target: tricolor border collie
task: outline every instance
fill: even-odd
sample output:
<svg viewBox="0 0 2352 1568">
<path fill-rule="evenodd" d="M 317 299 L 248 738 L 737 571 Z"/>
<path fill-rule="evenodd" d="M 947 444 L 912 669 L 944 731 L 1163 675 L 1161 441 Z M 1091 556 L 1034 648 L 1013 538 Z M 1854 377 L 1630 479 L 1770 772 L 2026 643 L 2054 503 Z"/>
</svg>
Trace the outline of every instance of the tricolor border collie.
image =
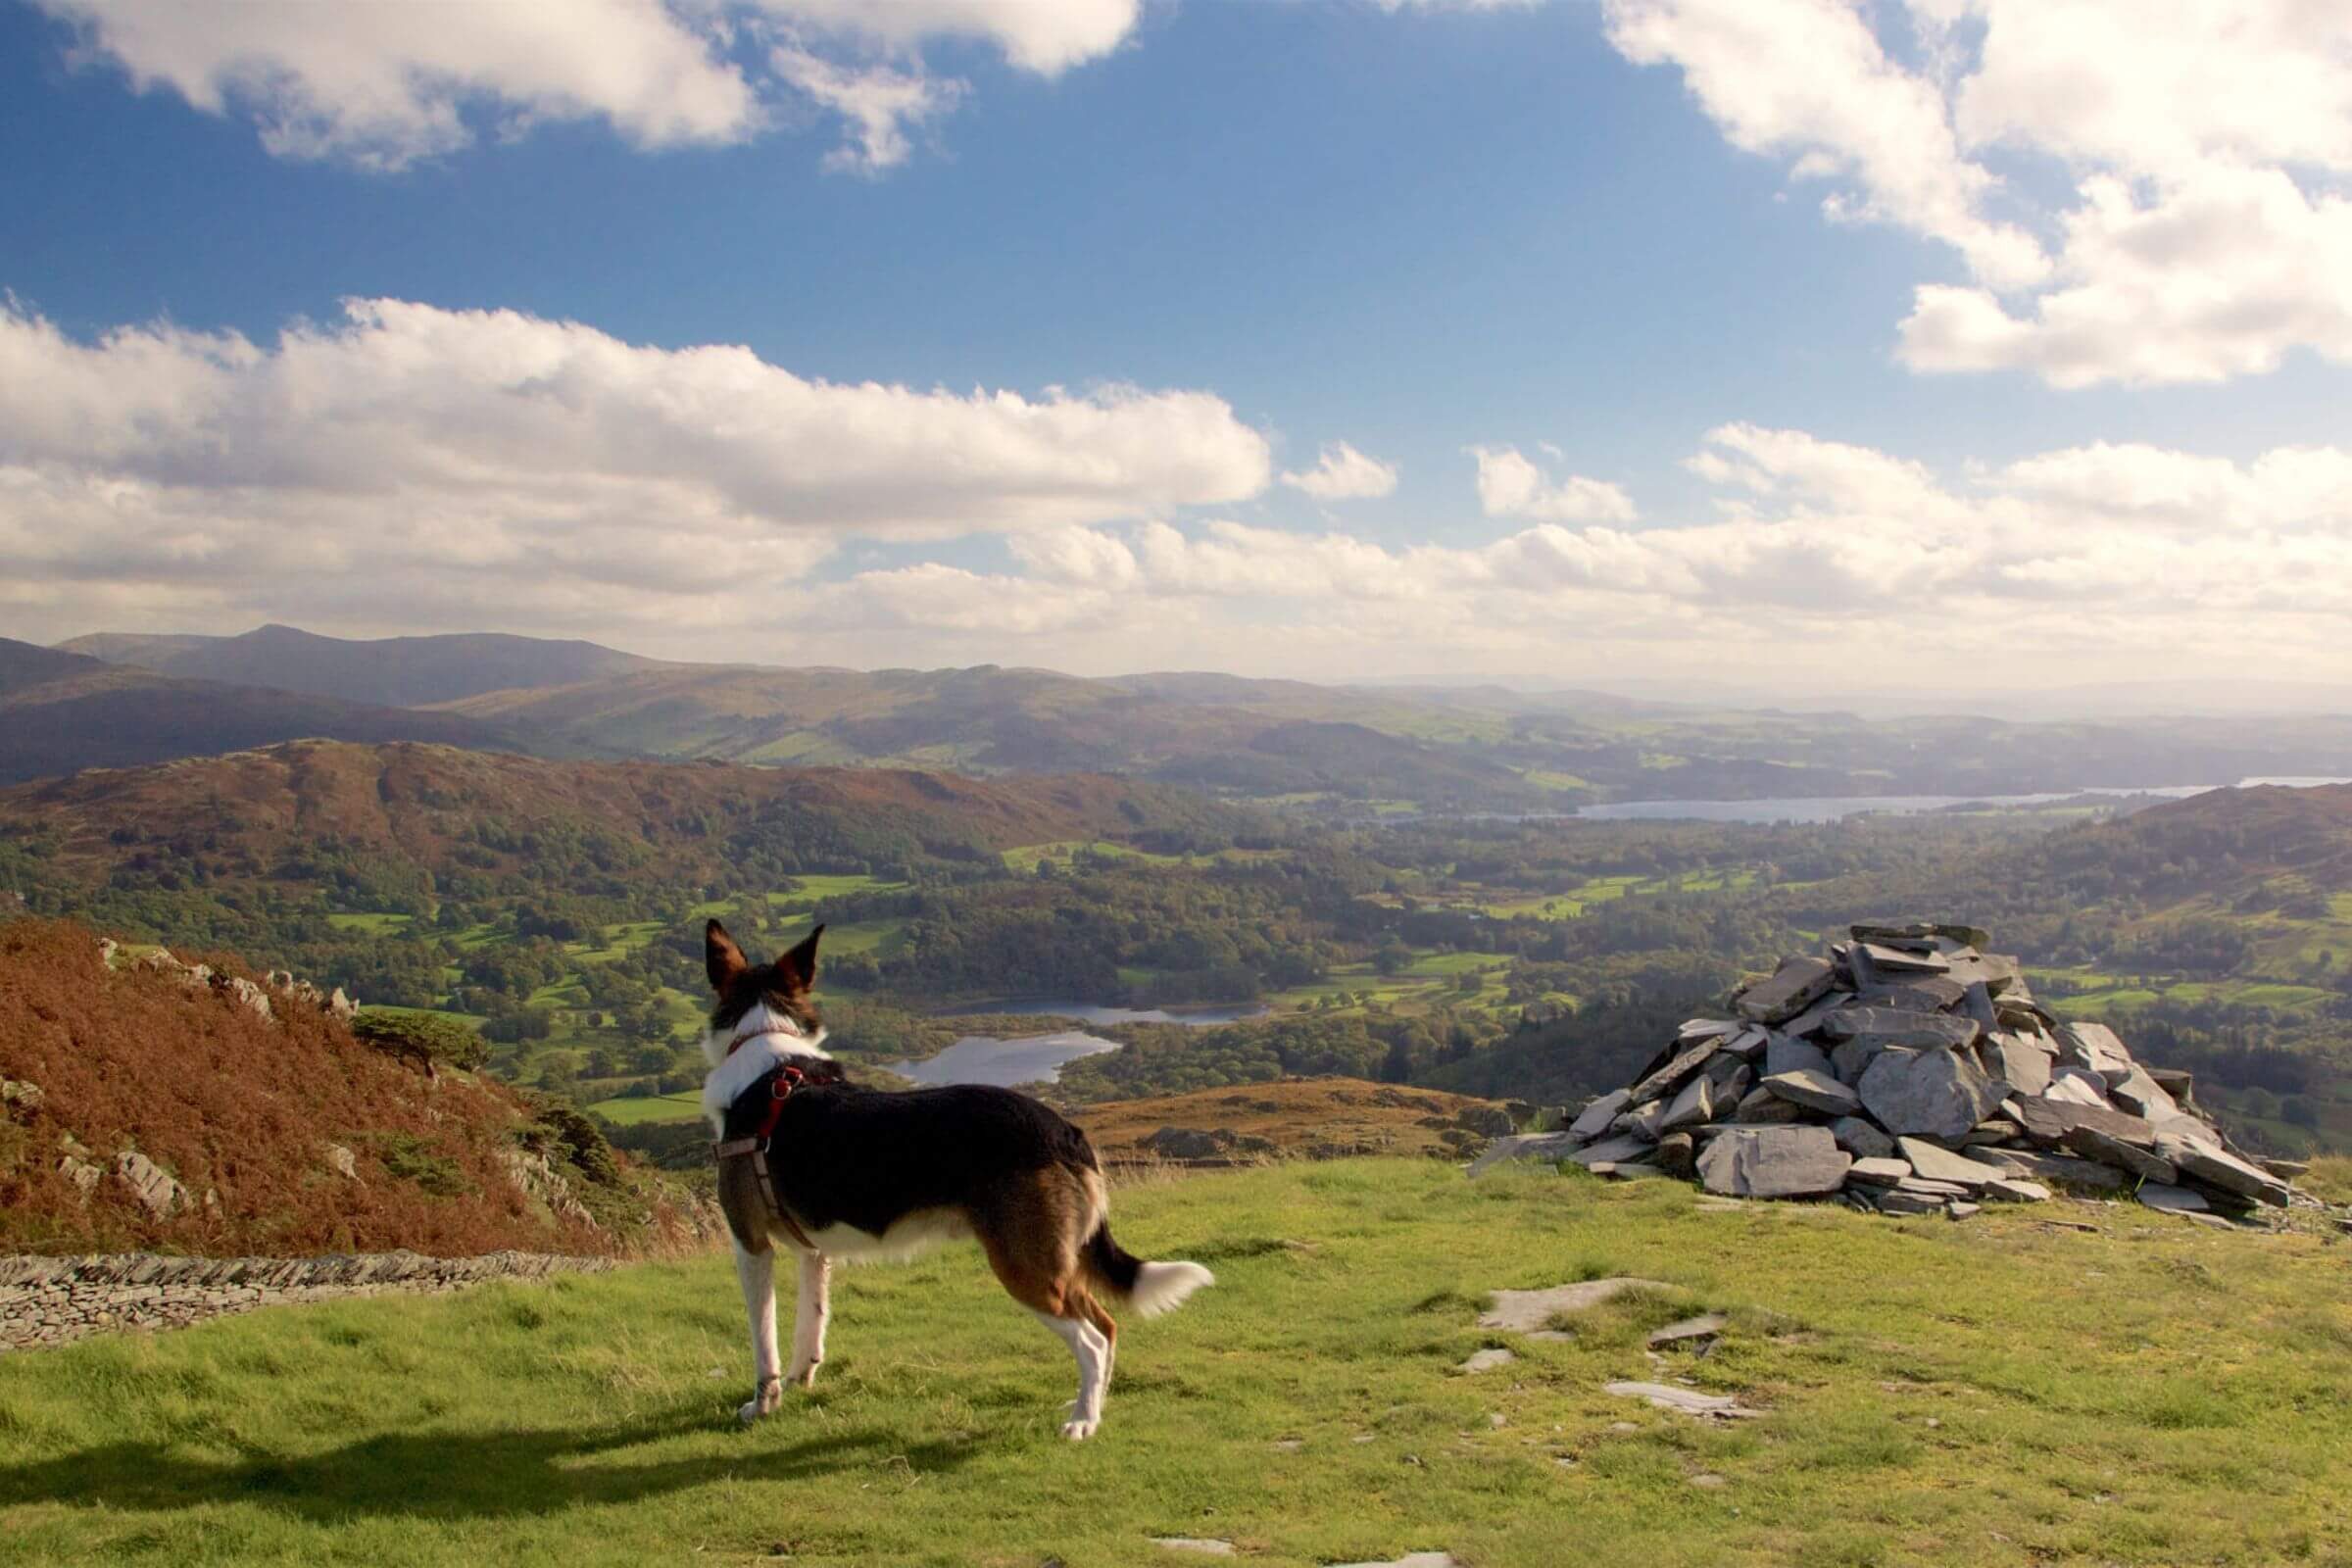
<svg viewBox="0 0 2352 1568">
<path fill-rule="evenodd" d="M 1096 1154 L 1083 1132 L 1032 1098 L 993 1086 L 958 1086 L 894 1093 L 851 1086 L 822 1047 L 825 1032 L 810 997 L 820 926 L 770 964 L 753 964 L 717 920 L 706 926 L 707 972 L 716 998 L 703 1047 L 710 1065 L 702 1104 L 718 1140 L 718 1196 L 730 1229 L 753 1343 L 758 1389 L 737 1414 L 747 1425 L 780 1406 L 784 1380 L 808 1388 L 823 1357 L 831 1261 L 907 1257 L 945 1241 L 976 1238 L 1004 1289 L 1066 1343 L 1078 1363 L 1079 1392 L 1061 1435 L 1074 1441 L 1091 1437 L 1100 1425 L 1119 1330 L 1101 1298 L 1124 1301 L 1148 1316 L 1172 1309 L 1214 1277 L 1197 1262 L 1144 1262 L 1122 1250 L 1108 1232 L 1106 1191 Z M 800 1277 L 792 1358 L 788 1368 L 779 1357 L 773 1267 L 779 1242 L 799 1253 Z"/>
</svg>

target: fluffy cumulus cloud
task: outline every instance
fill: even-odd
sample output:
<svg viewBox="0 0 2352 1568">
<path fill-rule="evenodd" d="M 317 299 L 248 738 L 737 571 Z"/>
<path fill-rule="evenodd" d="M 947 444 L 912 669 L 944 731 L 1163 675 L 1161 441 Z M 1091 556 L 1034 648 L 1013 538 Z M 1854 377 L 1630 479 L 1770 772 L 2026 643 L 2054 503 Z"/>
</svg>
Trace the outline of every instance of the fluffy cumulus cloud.
<svg viewBox="0 0 2352 1568">
<path fill-rule="evenodd" d="M 1386 497 L 1395 491 L 1398 478 L 1396 466 L 1366 455 L 1344 441 L 1325 445 L 1312 468 L 1283 472 L 1281 482 L 1324 502 Z"/>
<path fill-rule="evenodd" d="M 248 116 L 272 154 L 390 171 L 468 145 L 485 129 L 509 137 L 547 121 L 602 121 L 634 146 L 740 143 L 797 117 L 779 110 L 803 104 L 840 120 L 846 138 L 827 164 L 871 174 L 906 160 L 910 130 L 949 112 L 970 89 L 964 80 L 929 76 L 920 58 L 925 44 L 947 38 L 991 47 L 1010 68 L 1049 77 L 1110 53 L 1135 29 L 1142 0 L 505 0 L 499 4 L 417 7 L 382 0 L 331 4 L 280 0 L 34 0 L 78 30 L 80 57 L 120 68 L 139 90 L 171 90 L 207 114 Z"/>
<path fill-rule="evenodd" d="M 296 619 L 364 616 L 391 606 L 449 624 L 715 624 L 757 617 L 763 590 L 803 576 L 846 538 L 908 541 L 1059 528 L 1244 500 L 1266 488 L 1268 444 L 1211 393 L 1109 387 L 1084 393 L 944 390 L 808 380 L 738 347 L 647 348 L 575 323 L 376 300 L 349 302 L 339 322 L 289 326 L 273 344 L 164 325 L 126 327 L 85 343 L 16 308 L 0 312 L 0 605 L 47 619 L 73 606 L 144 604 L 157 615 L 241 616 L 250 609 Z"/>
<path fill-rule="evenodd" d="M 1795 178 L 1826 181 L 1830 217 L 1893 223 L 1952 248 L 1966 277 L 1922 284 L 1898 336 L 1900 358 L 1923 372 L 2024 368 L 2058 386 L 2213 381 L 2272 369 L 2298 348 L 2352 365 L 2352 7 L 2302 0 L 2178 0 L 2155 14 L 2137 0 L 1913 0 L 1870 10 L 1846 0 L 1603 0 L 1607 37 L 1630 61 L 1679 69 L 1695 102 L 1739 148 L 1787 160 Z"/>
<path fill-rule="evenodd" d="M 1573 474 L 1557 481 L 1514 447 L 1481 447 L 1469 449 L 1477 464 L 1477 492 L 1483 513 L 1490 517 L 1518 517 L 1554 521 L 1633 521 L 1639 514 L 1628 493 L 1615 484 Z M 1557 449 L 1544 449 L 1557 458 Z"/>
<path fill-rule="evenodd" d="M 851 575 L 812 610 L 828 648 L 883 639 L 945 660 L 1001 657 L 1009 631 L 1036 661 L 1102 670 L 1200 661 L 1326 677 L 1460 668 L 1716 676 L 1735 659 L 1743 677 L 1838 679 L 1867 690 L 1919 680 L 2036 678 L 2058 662 L 2087 679 L 2304 667 L 2337 657 L 2352 607 L 2352 450 L 2281 448 L 2246 462 L 2130 444 L 2076 447 L 1944 476 L 1900 456 L 1787 429 L 1733 423 L 1710 431 L 1689 464 L 1715 491 L 1706 514 L 1661 526 L 1544 521 L 1482 543 L 1396 547 L 1338 532 L 1298 532 L 1231 519 L 1060 528 L 1020 536 L 1006 570 L 906 567 Z"/>
<path fill-rule="evenodd" d="M 593 635 L 682 657 L 891 664 L 1016 659 L 1089 670 L 1200 664 L 1339 678 L 1448 668 L 1702 675 L 1737 657 L 1743 674 L 1887 684 L 1905 669 L 2022 677 L 2059 661 L 2087 678 L 2338 664 L 2352 607 L 2352 449 L 2281 447 L 2246 460 L 2134 444 L 2090 444 L 1945 472 L 1907 457 L 1796 430 L 1735 422 L 1708 431 L 1686 465 L 1708 494 L 1698 512 L 1639 521 L 1623 493 L 1553 473 L 1507 447 L 1481 451 L 1482 501 L 1502 531 L 1410 545 L 1234 514 L 1273 482 L 1268 443 L 1207 391 L 955 391 L 809 380 L 740 348 L 639 346 L 578 323 L 375 300 L 264 341 L 150 324 L 79 341 L 22 309 L 0 310 L 0 614 L 15 635 L 57 637 L 111 625 L 233 630 L 269 618 L 350 632 L 486 626 Z"/>
</svg>

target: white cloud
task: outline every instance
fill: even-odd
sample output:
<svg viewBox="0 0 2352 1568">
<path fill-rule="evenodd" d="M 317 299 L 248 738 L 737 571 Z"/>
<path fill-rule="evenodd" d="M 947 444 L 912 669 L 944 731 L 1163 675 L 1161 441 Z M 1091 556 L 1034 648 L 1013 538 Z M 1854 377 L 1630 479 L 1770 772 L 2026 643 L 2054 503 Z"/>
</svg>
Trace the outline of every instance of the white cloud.
<svg viewBox="0 0 2352 1568">
<path fill-rule="evenodd" d="M 87 345 L 18 310 L 0 310 L 0 575 L 55 616 L 99 583 L 149 596 L 158 611 L 291 597 L 279 618 L 374 612 L 435 613 L 451 624 L 776 620 L 758 589 L 802 575 L 846 536 L 909 540 L 1055 529 L 1251 497 L 1270 481 L 1268 444 L 1210 393 L 1108 388 L 1089 393 L 934 390 L 806 380 L 736 346 L 661 349 L 625 343 L 589 327 L 505 312 L 455 312 L 396 301 L 353 301 L 339 323 L 290 326 L 273 345 L 164 326 L 122 328 Z"/>
<path fill-rule="evenodd" d="M 907 130 L 953 110 L 968 86 L 957 80 L 934 80 L 921 74 L 883 67 L 855 68 L 837 65 L 798 48 L 779 46 L 770 55 L 778 75 L 847 122 L 850 140 L 826 156 L 826 168 L 872 175 L 903 164 L 911 151 Z"/>
<path fill-rule="evenodd" d="M 929 77 L 919 56 L 927 42 L 954 38 L 991 46 L 1014 69 L 1050 77 L 1111 52 L 1135 29 L 1141 0 L 519 0 L 422 7 L 397 0 L 34 0 L 80 30 L 83 56 L 120 66 L 139 91 L 170 89 L 206 114 L 249 116 L 272 154 L 393 172 L 471 144 L 485 124 L 506 136 L 549 121 L 603 121 L 635 147 L 742 143 L 778 124 L 772 101 L 795 92 L 846 120 L 851 141 L 828 165 L 871 173 L 905 161 L 906 128 L 950 111 L 969 89 L 965 81 Z M 761 46 L 736 59 L 745 39 Z"/>
<path fill-rule="evenodd" d="M 1143 0 L 748 0 L 762 13 L 805 29 L 857 38 L 890 52 L 908 53 L 937 38 L 958 38 L 994 46 L 1016 69 L 1051 77 L 1109 54 L 1128 38 L 1140 22 Z"/>
<path fill-rule="evenodd" d="M 758 130 L 762 118 L 755 89 L 706 34 L 655 0 L 569 0 L 564 4 L 411 5 L 274 0 L 39 0 L 52 13 L 81 24 L 91 50 L 118 63 L 141 91 L 167 86 L 206 113 L 250 113 L 270 152 L 288 158 L 334 158 L 388 171 L 466 145 L 473 137 L 461 110 L 485 102 L 513 122 L 601 118 L 636 146 L 740 141 Z"/>
<path fill-rule="evenodd" d="M 1934 372 L 2028 368 L 2058 387 L 2078 387 L 2112 379 L 2137 383 L 2210 382 L 2273 370 L 2293 348 L 2304 347 L 2352 366 L 2352 200 L 2305 193 L 2285 172 L 2203 165 L 2147 186 L 2144 198 L 2123 176 L 2096 175 L 2081 185 L 2082 204 L 2063 219 L 2066 241 L 2055 286 L 2014 315 L 1987 289 L 1924 285 L 1901 328 L 1901 358 L 1914 368 Z"/>
<path fill-rule="evenodd" d="M 1522 517 L 1557 521 L 1632 521 L 1639 514 L 1630 497 L 1618 485 L 1574 474 L 1554 482 L 1540 466 L 1513 447 L 1471 447 L 1478 466 L 1477 490 L 1485 515 Z"/>
<path fill-rule="evenodd" d="M 2271 370 L 2297 348 L 2352 365 L 2352 204 L 2341 191 L 2352 171 L 2352 7 L 2302 0 L 2181 0 L 2154 11 L 2139 0 L 1905 0 L 1902 12 L 1866 13 L 1846 0 L 1604 0 L 1609 39 L 1637 64 L 1678 64 L 1695 99 L 1735 146 L 1789 160 L 1793 175 L 1832 179 L 1831 216 L 1885 220 L 1954 247 L 1970 275 L 1966 283 L 1923 282 L 1900 331 L 1900 359 L 1919 371 L 2028 370 L 2060 387 L 2211 381 Z M 1870 23 L 1909 22 L 1910 59 L 1890 54 Z M 2032 178 L 1999 179 L 1987 162 L 1998 155 Z M 2069 193 L 2056 203 L 2035 196 L 2053 184 Z"/>
<path fill-rule="evenodd" d="M 1282 472 L 1281 482 L 1323 502 L 1382 498 L 1395 492 L 1398 476 L 1396 466 L 1370 457 L 1344 441 L 1326 444 L 1320 451 L 1318 464 L 1310 469 Z"/>
<path fill-rule="evenodd" d="M 1834 217 L 1890 221 L 1952 244 L 1978 274 L 2001 287 L 2032 283 L 2047 269 L 2038 244 L 2027 230 L 1985 217 L 1983 208 L 1998 183 L 1988 172 L 1964 156 L 1936 85 L 1890 61 L 1862 14 L 1843 0 L 1604 0 L 1608 40 L 1636 65 L 1679 64 L 1689 89 L 1733 144 L 1747 152 L 1791 158 L 1798 177 L 1836 179 L 1846 184 L 1824 204 Z"/>
<path fill-rule="evenodd" d="M 904 569 L 852 576 L 817 606 L 819 646 L 849 649 L 879 631 L 934 660 L 1003 659 L 1015 639 L 1023 661 L 1101 670 L 1198 663 L 1341 678 L 1458 668 L 1601 668 L 1630 660 L 1651 673 L 1714 675 L 1734 656 L 1747 678 L 1812 677 L 1877 690 L 1912 676 L 1929 685 L 2042 678 L 2055 666 L 2080 679 L 2255 673 L 2285 662 L 2315 680 L 2352 677 L 2344 631 L 2352 613 L 2352 450 L 2279 448 L 2249 463 L 2143 446 L 2099 445 L 2054 451 L 1945 481 L 1916 461 L 1797 431 L 1733 423 L 1709 432 L 1700 456 L 1721 462 L 1714 516 L 1642 529 L 1542 522 L 1485 545 L 1390 547 L 1336 532 L 1298 533 L 1219 519 L 1183 529 L 1164 521 L 1026 535 L 1013 545 L 1017 570 Z"/>
</svg>

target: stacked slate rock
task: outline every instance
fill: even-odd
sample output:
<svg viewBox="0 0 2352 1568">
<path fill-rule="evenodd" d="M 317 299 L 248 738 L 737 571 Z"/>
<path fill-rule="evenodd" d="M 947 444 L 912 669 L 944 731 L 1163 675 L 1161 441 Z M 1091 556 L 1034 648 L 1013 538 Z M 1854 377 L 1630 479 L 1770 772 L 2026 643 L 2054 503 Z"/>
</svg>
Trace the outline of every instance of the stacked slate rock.
<svg viewBox="0 0 2352 1568">
<path fill-rule="evenodd" d="M 1895 1214 L 1972 1214 L 1984 1200 L 2044 1200 L 2053 1186 L 2131 1194 L 2155 1207 L 2216 1220 L 2289 1201 L 2293 1191 L 2278 1175 L 2236 1153 L 2193 1103 L 2189 1075 L 2139 1065 L 2110 1028 L 2094 1023 L 2062 1023 L 2035 1002 L 2016 958 L 1987 952 L 1986 933 L 1970 926 L 1925 923 L 1855 926 L 1823 956 L 1792 956 L 1732 998 L 1729 1017 L 1690 1019 L 1630 1086 L 1589 1102 L 1564 1132 L 1500 1140 L 1472 1170 L 1507 1157 L 1566 1158 L 1604 1174 L 1694 1176 L 1710 1191 L 1735 1198 L 1840 1198 L 1852 1206 Z"/>
</svg>

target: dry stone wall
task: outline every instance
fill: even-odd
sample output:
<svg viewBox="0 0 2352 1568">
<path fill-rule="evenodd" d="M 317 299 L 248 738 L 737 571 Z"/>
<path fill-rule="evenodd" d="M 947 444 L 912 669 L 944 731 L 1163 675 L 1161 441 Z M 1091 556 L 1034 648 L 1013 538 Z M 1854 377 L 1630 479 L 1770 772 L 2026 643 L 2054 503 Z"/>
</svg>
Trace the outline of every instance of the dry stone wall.
<svg viewBox="0 0 2352 1568">
<path fill-rule="evenodd" d="M 399 1292 L 433 1294 L 494 1280 L 536 1280 L 560 1273 L 601 1271 L 613 1266 L 609 1259 L 506 1251 L 467 1257 L 442 1258 L 400 1251 L 307 1258 L 210 1258 L 141 1253 L 67 1256 L 0 1256 L 0 1351 L 51 1347 L 102 1332 L 185 1326 L 203 1319 L 271 1305 L 348 1298 Z"/>
</svg>

